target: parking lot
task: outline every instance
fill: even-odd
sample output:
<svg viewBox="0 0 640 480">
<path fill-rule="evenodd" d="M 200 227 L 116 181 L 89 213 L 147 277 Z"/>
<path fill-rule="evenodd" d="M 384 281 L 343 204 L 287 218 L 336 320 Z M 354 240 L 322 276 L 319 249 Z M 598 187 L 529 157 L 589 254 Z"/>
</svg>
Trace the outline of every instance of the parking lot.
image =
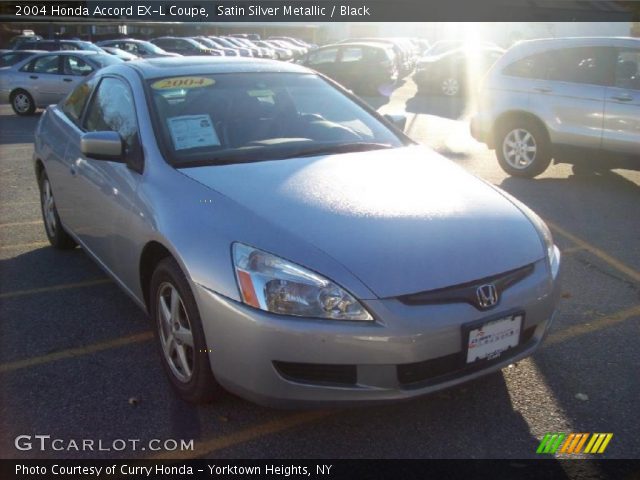
<svg viewBox="0 0 640 480">
<path fill-rule="evenodd" d="M 493 153 L 470 137 L 462 101 L 419 95 L 410 79 L 388 98 L 367 99 L 383 113 L 408 113 L 408 133 L 417 141 L 430 145 L 458 165 L 500 187 L 527 204 L 547 221 L 563 254 L 563 290 L 560 312 L 545 343 L 533 357 L 471 383 L 409 402 L 364 408 L 293 411 L 272 410 L 226 395 L 213 404 L 197 407 L 179 401 L 165 380 L 149 320 L 119 288 L 79 249 L 63 252 L 48 247 L 41 220 L 38 193 L 31 162 L 33 133 L 39 116 L 17 118 L 7 105 L 0 106 L 0 452 L 2 458 L 145 458 L 149 457 L 214 458 L 532 458 L 541 439 L 547 432 L 611 432 L 614 436 L 604 455 L 608 458 L 634 458 L 640 450 L 638 413 L 640 353 L 640 173 L 622 170 L 574 175 L 570 166 L 556 164 L 535 180 L 510 178 L 499 168 Z M 16 450 L 13 440 L 19 435 L 49 435 L 53 438 L 102 440 L 109 447 L 114 439 L 140 439 L 140 446 L 153 439 L 194 439 L 193 451 L 134 451 Z"/>
</svg>

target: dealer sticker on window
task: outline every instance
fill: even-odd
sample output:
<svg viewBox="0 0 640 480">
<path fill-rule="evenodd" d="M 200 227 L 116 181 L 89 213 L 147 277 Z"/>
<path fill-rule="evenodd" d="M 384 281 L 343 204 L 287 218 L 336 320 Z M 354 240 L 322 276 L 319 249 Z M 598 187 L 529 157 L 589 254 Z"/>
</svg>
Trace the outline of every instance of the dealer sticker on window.
<svg viewBox="0 0 640 480">
<path fill-rule="evenodd" d="M 167 119 L 168 125 L 175 150 L 182 150 L 194 148 L 220 145 L 220 141 L 213 126 L 210 116 L 206 114 L 200 115 L 192 115 L 173 117 Z"/>
<path fill-rule="evenodd" d="M 200 88 L 212 85 L 216 82 L 211 78 L 192 76 L 186 76 L 184 77 L 178 77 L 166 78 L 155 82 L 150 86 L 155 90 L 184 89 Z"/>
<path fill-rule="evenodd" d="M 509 348 L 516 347 L 519 342 L 520 333 L 523 315 L 514 315 L 504 318 L 489 322 L 469 332 L 467 354 L 467 363 L 471 363 L 477 360 L 497 358 L 503 352 Z"/>
</svg>

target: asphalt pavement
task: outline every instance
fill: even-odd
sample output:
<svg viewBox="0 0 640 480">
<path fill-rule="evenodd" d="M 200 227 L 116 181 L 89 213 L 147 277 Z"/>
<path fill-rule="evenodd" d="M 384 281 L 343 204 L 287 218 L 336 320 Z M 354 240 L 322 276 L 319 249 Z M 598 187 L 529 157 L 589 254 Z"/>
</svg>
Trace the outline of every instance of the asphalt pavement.
<svg viewBox="0 0 640 480">
<path fill-rule="evenodd" d="M 179 400 L 166 382 L 147 318 L 80 249 L 62 252 L 49 248 L 41 221 L 36 184 L 31 163 L 33 134 L 38 117 L 17 118 L 7 105 L 0 106 L 0 458 L 145 458 L 149 457 L 262 458 L 535 458 L 540 439 L 548 432 L 611 432 L 614 436 L 602 457 L 609 458 L 637 458 L 640 451 L 638 408 L 640 368 L 640 172 L 621 170 L 574 175 L 568 165 L 554 165 L 534 181 L 507 177 L 498 166 L 494 154 L 468 136 L 467 103 L 458 99 L 416 95 L 415 86 L 409 80 L 389 98 L 368 98 L 383 113 L 407 113 L 409 136 L 430 146 L 466 170 L 501 187 L 531 207 L 548 222 L 563 253 L 563 292 L 558 316 L 548 339 L 534 356 L 474 382 L 408 402 L 363 408 L 294 411 L 263 408 L 228 394 L 208 406 L 192 406 Z M 21 435 L 50 435 L 64 450 L 41 449 L 36 440 L 30 449 L 17 450 L 14 439 Z M 193 449 L 173 450 L 171 443 L 156 452 L 148 442 L 153 439 L 193 440 Z M 94 440 L 94 451 L 69 450 L 69 441 Z M 137 448 L 118 449 L 117 439 L 138 440 Z"/>
</svg>

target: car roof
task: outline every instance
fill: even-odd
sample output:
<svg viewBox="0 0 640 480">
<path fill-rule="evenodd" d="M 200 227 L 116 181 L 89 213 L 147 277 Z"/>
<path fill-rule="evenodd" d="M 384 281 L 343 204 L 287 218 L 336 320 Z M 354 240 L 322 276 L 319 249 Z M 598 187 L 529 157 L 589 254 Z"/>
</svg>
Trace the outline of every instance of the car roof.
<svg viewBox="0 0 640 480">
<path fill-rule="evenodd" d="M 530 49 L 541 50 L 546 48 L 567 47 L 592 46 L 633 47 L 638 48 L 640 45 L 640 38 L 624 37 L 565 37 L 561 38 L 548 38 L 542 39 L 526 40 L 516 43 L 512 48 Z"/>
<path fill-rule="evenodd" d="M 41 54 L 41 56 L 54 55 L 79 55 L 83 56 L 96 55 L 104 55 L 103 53 L 90 50 L 58 50 L 56 51 L 50 51 Z"/>
<path fill-rule="evenodd" d="M 15 53 L 13 54 L 20 53 L 33 53 L 31 54 L 43 53 L 47 52 L 48 54 L 48 51 L 44 50 L 30 49 L 27 49 L 23 50 L 4 50 L 0 52 L 0 54 L 4 54 Z"/>
<path fill-rule="evenodd" d="M 393 51 L 393 47 L 391 44 L 375 42 L 371 41 L 355 41 L 351 42 L 347 42 L 324 45 L 313 51 L 320 50 L 327 48 L 333 48 L 355 46 L 374 48 Z"/>
<path fill-rule="evenodd" d="M 237 57 L 224 57 L 192 56 L 190 57 L 180 57 L 158 58 L 139 60 L 133 65 L 129 64 L 125 67 L 135 69 L 146 79 L 174 76 L 200 75 L 228 73 L 255 73 L 259 72 L 270 73 L 313 73 L 308 69 L 299 65 L 272 60 Z"/>
<path fill-rule="evenodd" d="M 545 52 L 546 51 L 566 48 L 587 47 L 619 47 L 640 48 L 640 39 L 629 37 L 564 37 L 562 38 L 551 38 L 520 41 L 512 46 L 501 59 L 501 63 L 511 62 L 523 58 L 527 56 Z"/>
</svg>

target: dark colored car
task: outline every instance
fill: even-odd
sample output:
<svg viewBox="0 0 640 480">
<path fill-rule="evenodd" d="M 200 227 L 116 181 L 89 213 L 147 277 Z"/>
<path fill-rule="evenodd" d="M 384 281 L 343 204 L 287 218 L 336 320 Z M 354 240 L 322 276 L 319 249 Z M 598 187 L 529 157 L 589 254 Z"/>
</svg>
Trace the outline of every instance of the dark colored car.
<svg viewBox="0 0 640 480">
<path fill-rule="evenodd" d="M 126 38 L 128 39 L 117 39 L 98 42 L 97 45 L 103 47 L 105 46 L 118 48 L 133 55 L 143 58 L 170 57 L 171 56 L 180 56 L 179 54 L 168 52 L 159 47 L 153 43 L 141 40 Z"/>
<path fill-rule="evenodd" d="M 33 34 L 26 34 L 22 35 L 18 35 L 11 38 L 8 45 L 8 49 L 19 49 L 21 44 L 27 42 L 31 42 L 44 39 L 41 36 Z"/>
<path fill-rule="evenodd" d="M 413 78 L 419 90 L 425 92 L 437 93 L 447 96 L 464 96 L 470 89 L 470 79 L 479 80 L 503 54 L 504 50 L 498 47 L 477 46 L 451 50 L 439 55 L 423 57 L 417 64 L 415 73 Z"/>
<path fill-rule="evenodd" d="M 407 51 L 404 45 L 395 40 L 386 38 L 370 38 L 346 39 L 337 43 L 344 44 L 358 42 L 364 42 L 382 45 L 392 48 L 394 53 L 394 59 L 399 78 L 404 78 L 410 73 L 413 67 L 411 56 L 411 52 Z"/>
<path fill-rule="evenodd" d="M 385 86 L 393 85 L 398 80 L 398 74 L 395 63 L 394 54 L 391 48 L 379 44 L 359 43 L 327 45 L 310 52 L 299 62 L 322 73 L 348 88 L 360 93 L 369 94 L 376 94 L 383 93 Z"/>
<path fill-rule="evenodd" d="M 165 37 L 160 37 L 150 40 L 150 42 L 158 46 L 166 51 L 180 54 L 185 56 L 204 55 L 222 56 L 222 52 L 210 48 L 190 38 L 184 38 L 167 36 Z"/>
</svg>

